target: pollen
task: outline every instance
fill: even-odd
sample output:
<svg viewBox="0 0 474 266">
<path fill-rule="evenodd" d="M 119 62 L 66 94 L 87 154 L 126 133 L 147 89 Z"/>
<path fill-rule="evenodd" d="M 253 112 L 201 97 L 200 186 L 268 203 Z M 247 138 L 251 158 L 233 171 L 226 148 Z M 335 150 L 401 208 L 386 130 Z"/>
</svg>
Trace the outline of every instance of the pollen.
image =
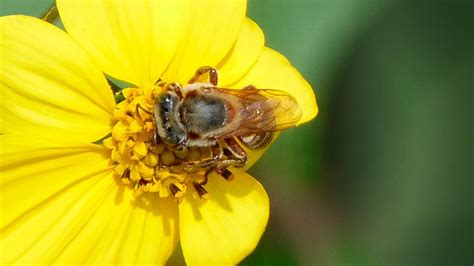
<svg viewBox="0 0 474 266">
<path fill-rule="evenodd" d="M 161 88 L 157 87 L 147 93 L 138 88 L 129 88 L 121 90 L 125 100 L 117 104 L 113 114 L 113 127 L 111 136 L 103 140 L 103 145 L 111 151 L 111 159 L 116 174 L 124 184 L 134 189 L 137 195 L 146 192 L 152 192 L 161 197 L 167 197 L 182 198 L 191 189 L 202 198 L 208 198 L 207 192 L 204 187 L 207 181 L 206 170 L 186 167 L 186 162 L 199 160 L 211 155 L 210 148 L 205 147 L 197 148 L 177 148 L 162 142 L 159 137 L 155 137 L 156 127 L 153 112 L 155 96 Z"/>
</svg>

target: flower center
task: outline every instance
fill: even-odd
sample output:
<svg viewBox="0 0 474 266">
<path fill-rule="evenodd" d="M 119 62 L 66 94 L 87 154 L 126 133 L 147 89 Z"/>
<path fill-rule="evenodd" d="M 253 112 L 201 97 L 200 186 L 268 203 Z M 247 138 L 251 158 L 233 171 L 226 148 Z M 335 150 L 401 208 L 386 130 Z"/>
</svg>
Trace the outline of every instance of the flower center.
<svg viewBox="0 0 474 266">
<path fill-rule="evenodd" d="M 139 88 L 131 88 L 123 89 L 122 93 L 125 99 L 116 105 L 113 115 L 113 128 L 111 136 L 103 141 L 104 146 L 111 150 L 111 159 L 115 165 L 114 170 L 120 177 L 123 183 L 130 186 L 139 194 L 143 192 L 155 192 L 161 197 L 171 197 L 182 198 L 191 184 L 201 197 L 207 197 L 207 193 L 203 186 L 207 183 L 206 169 L 186 167 L 184 163 L 211 157 L 211 151 L 209 147 L 181 148 L 163 143 L 159 137 L 155 137 L 156 127 L 153 111 L 156 95 L 162 90 L 159 86 L 147 92 Z"/>
</svg>

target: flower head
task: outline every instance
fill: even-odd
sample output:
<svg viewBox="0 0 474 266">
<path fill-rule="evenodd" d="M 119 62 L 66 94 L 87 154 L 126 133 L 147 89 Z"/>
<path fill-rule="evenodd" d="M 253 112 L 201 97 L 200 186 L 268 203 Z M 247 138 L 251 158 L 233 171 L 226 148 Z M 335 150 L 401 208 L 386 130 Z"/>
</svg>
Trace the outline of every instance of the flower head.
<svg viewBox="0 0 474 266">
<path fill-rule="evenodd" d="M 186 84 L 200 66 L 212 66 L 219 70 L 219 87 L 240 89 L 251 84 L 259 88 L 270 88 L 285 91 L 294 97 L 302 111 L 301 124 L 316 116 L 317 109 L 314 93 L 309 85 L 284 57 L 264 45 L 263 33 L 255 23 L 245 16 L 246 1 L 168 1 L 162 0 L 124 1 L 58 0 L 57 5 L 67 33 L 38 19 L 24 16 L 0 17 L 0 94 L 2 102 L 0 109 L 0 187 L 1 199 L 0 242 L 0 263 L 52 262 L 63 263 L 141 263 L 164 264 L 180 241 L 186 262 L 190 264 L 214 265 L 236 264 L 254 249 L 265 228 L 269 213 L 268 197 L 261 184 L 245 172 L 262 154 L 265 149 L 247 150 L 248 158 L 244 167 L 230 167 L 231 181 L 213 171 L 205 174 L 206 167 L 186 167 L 186 163 L 208 157 L 212 152 L 209 146 L 181 149 L 156 139 L 157 123 L 153 110 L 157 95 L 164 90 L 163 85 L 175 82 Z M 120 91 L 125 99 L 117 103 L 103 73 L 133 85 Z"/>
</svg>

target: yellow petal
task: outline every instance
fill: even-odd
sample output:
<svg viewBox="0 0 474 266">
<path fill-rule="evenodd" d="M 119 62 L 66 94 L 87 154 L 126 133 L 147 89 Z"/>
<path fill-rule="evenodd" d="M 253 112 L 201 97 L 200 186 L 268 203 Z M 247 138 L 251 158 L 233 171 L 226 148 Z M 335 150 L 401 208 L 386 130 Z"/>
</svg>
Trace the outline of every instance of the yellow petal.
<svg viewBox="0 0 474 266">
<path fill-rule="evenodd" d="M 0 18 L 0 56 L 1 60 L 0 69 L 0 98 L 2 103 L 0 107 L 0 119 L 3 133 L 30 133 L 35 136 L 54 134 L 56 139 L 66 139 L 72 141 L 81 141 L 92 142 L 106 135 L 110 130 L 110 117 L 115 103 L 110 89 L 101 71 L 92 61 L 89 56 L 62 31 L 54 26 L 35 18 L 24 16 L 9 16 Z"/>
<path fill-rule="evenodd" d="M 53 195 L 82 179 L 86 179 L 95 173 L 108 168 L 107 151 L 94 145 L 88 145 L 73 147 L 62 146 L 62 147 L 47 146 L 47 141 L 42 145 L 36 140 L 31 140 L 9 135 L 2 135 L 0 138 L 0 168 L 1 176 L 0 180 L 1 200 L 6 204 L 2 204 L 2 227 L 9 224 L 22 215 L 28 210 L 34 206 L 46 200 Z"/>
<path fill-rule="evenodd" d="M 226 55 L 231 49 L 239 33 L 244 21 L 246 9 L 246 0 L 202 0 L 198 1 L 190 0 L 185 0 L 182 4 L 187 7 L 186 12 L 185 28 L 178 46 L 177 52 L 170 65 L 164 75 L 164 80 L 185 83 L 193 76 L 196 69 L 202 66 L 215 66 L 224 59 Z"/>
<path fill-rule="evenodd" d="M 310 85 L 290 63 L 286 58 L 279 53 L 267 47 L 265 47 L 256 63 L 243 78 L 231 86 L 235 88 L 241 88 L 251 84 L 261 89 L 276 89 L 288 92 L 296 99 L 303 112 L 302 118 L 300 119 L 299 124 L 304 123 L 314 118 L 318 114 L 318 109 L 314 92 Z"/>
<path fill-rule="evenodd" d="M 124 1 L 106 0 L 58 0 L 57 4 L 62 21 L 68 33 L 92 54 L 102 68 L 104 72 L 116 78 L 142 87 L 154 83 L 161 75 L 174 55 L 178 44 L 184 23 L 185 5 L 179 1 L 145 0 L 141 1 L 129 0 Z"/>
<path fill-rule="evenodd" d="M 178 210 L 177 203 L 171 199 L 164 199 L 157 196 L 156 193 L 149 193 L 142 196 L 149 202 L 148 206 L 144 206 L 139 202 L 134 210 L 133 217 L 124 240 L 122 250 L 118 261 L 121 263 L 164 265 L 167 260 L 177 246 L 179 240 L 178 231 Z M 139 201 L 144 199 L 138 198 Z M 140 219 L 141 215 L 144 219 Z"/>
<path fill-rule="evenodd" d="M 232 49 L 223 61 L 219 63 L 218 67 L 219 73 L 219 85 L 225 87 L 235 82 L 248 72 L 248 71 L 257 60 L 264 46 L 264 35 L 261 29 L 255 22 L 248 18 L 246 18 L 235 43 Z"/>
<path fill-rule="evenodd" d="M 195 193 L 188 193 L 183 201 L 179 206 L 180 214 L 180 224 L 181 244 L 187 265 L 235 265 L 254 250 L 265 228 L 269 215 L 269 202 L 267 194 L 259 182 L 245 172 L 233 169 L 234 177 L 233 181 L 227 181 L 223 178 L 214 174 L 209 177 L 208 183 L 205 187 L 209 194 L 209 200 L 199 199 Z"/>
<path fill-rule="evenodd" d="M 12 250 L 4 254 L 8 258 L 2 258 L 2 261 L 13 259 L 21 254 L 41 231 L 47 229 L 35 216 L 62 194 L 68 194 L 76 187 L 81 187 L 80 192 L 89 189 L 108 168 L 108 161 L 105 157 L 104 150 L 92 145 L 73 147 L 46 147 L 35 141 L 30 142 L 26 139 L 22 140 L 16 136 L 4 135 L 0 137 L 1 148 L 0 153 L 0 170 L 1 174 L 0 183 L 1 218 L 0 223 L 1 244 L 8 247 L 0 247 L 1 251 Z M 36 227 L 24 232 L 16 230 L 26 223 L 31 223 Z M 8 237 L 15 231 L 24 235 L 31 234 L 31 237 L 19 237 L 14 234 L 12 238 Z M 59 204 L 64 204 L 72 198 L 61 198 L 64 200 Z M 63 214 L 58 209 L 54 211 Z"/>
<path fill-rule="evenodd" d="M 0 264 L 11 263 L 71 263 L 78 264 L 82 262 L 101 263 L 140 263 L 163 264 L 175 248 L 177 241 L 177 207 L 175 202 L 167 202 L 146 194 L 133 203 L 133 192 L 113 178 L 113 173 L 102 150 L 91 145 L 80 147 L 45 147 L 38 142 L 18 143 L 19 138 L 10 136 L 1 136 L 0 179 L 1 220 L 0 227 Z"/>
<path fill-rule="evenodd" d="M 50 264 L 67 246 L 69 241 L 74 238 L 74 234 L 78 233 L 80 228 L 94 212 L 96 207 L 100 205 L 104 198 L 112 192 L 113 181 L 107 180 L 107 175 L 97 173 L 97 175 L 90 176 L 68 186 L 54 194 L 51 194 L 48 199 L 32 204 L 29 209 L 0 232 L 0 247 L 2 251 L 0 258 L 1 264 L 29 264 L 33 263 L 42 264 Z M 8 201 L 9 197 L 2 199 L 4 205 L 16 205 L 15 201 Z M 34 188 L 30 188 L 27 192 L 33 194 L 36 192 Z M 2 187 L 2 194 L 4 190 Z"/>
<path fill-rule="evenodd" d="M 64 251 L 57 257 L 56 262 L 62 264 L 71 264 L 80 262 L 86 264 L 139 264 L 164 265 L 176 246 L 178 241 L 177 221 L 178 215 L 176 202 L 168 199 L 162 199 L 151 193 L 141 195 L 135 202 L 132 190 L 124 187 L 116 181 L 113 189 L 108 193 L 101 206 L 98 207 L 94 214 L 77 234 Z"/>
</svg>

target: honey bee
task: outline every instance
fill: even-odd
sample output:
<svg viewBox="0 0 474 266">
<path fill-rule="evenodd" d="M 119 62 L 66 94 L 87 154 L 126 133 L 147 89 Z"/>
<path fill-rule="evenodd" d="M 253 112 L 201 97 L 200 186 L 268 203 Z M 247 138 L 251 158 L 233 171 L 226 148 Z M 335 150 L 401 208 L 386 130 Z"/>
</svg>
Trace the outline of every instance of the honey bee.
<svg viewBox="0 0 474 266">
<path fill-rule="evenodd" d="M 239 90 L 217 87 L 218 77 L 217 70 L 211 67 L 205 66 L 198 69 L 194 77 L 183 87 L 177 83 L 161 84 L 165 90 L 155 97 L 154 114 L 157 130 L 155 138 L 160 139 L 164 142 L 179 147 L 211 147 L 212 157 L 184 163 L 188 166 L 198 168 L 212 169 L 227 178 L 230 174 L 226 167 L 244 167 L 248 155 L 241 145 L 253 150 L 264 148 L 271 142 L 276 131 L 280 131 L 295 126 L 300 119 L 302 114 L 301 110 L 294 98 L 286 92 L 270 89 L 258 89 L 251 85 L 245 87 Z M 209 82 L 198 82 L 202 75 L 209 74 Z"/>
</svg>

